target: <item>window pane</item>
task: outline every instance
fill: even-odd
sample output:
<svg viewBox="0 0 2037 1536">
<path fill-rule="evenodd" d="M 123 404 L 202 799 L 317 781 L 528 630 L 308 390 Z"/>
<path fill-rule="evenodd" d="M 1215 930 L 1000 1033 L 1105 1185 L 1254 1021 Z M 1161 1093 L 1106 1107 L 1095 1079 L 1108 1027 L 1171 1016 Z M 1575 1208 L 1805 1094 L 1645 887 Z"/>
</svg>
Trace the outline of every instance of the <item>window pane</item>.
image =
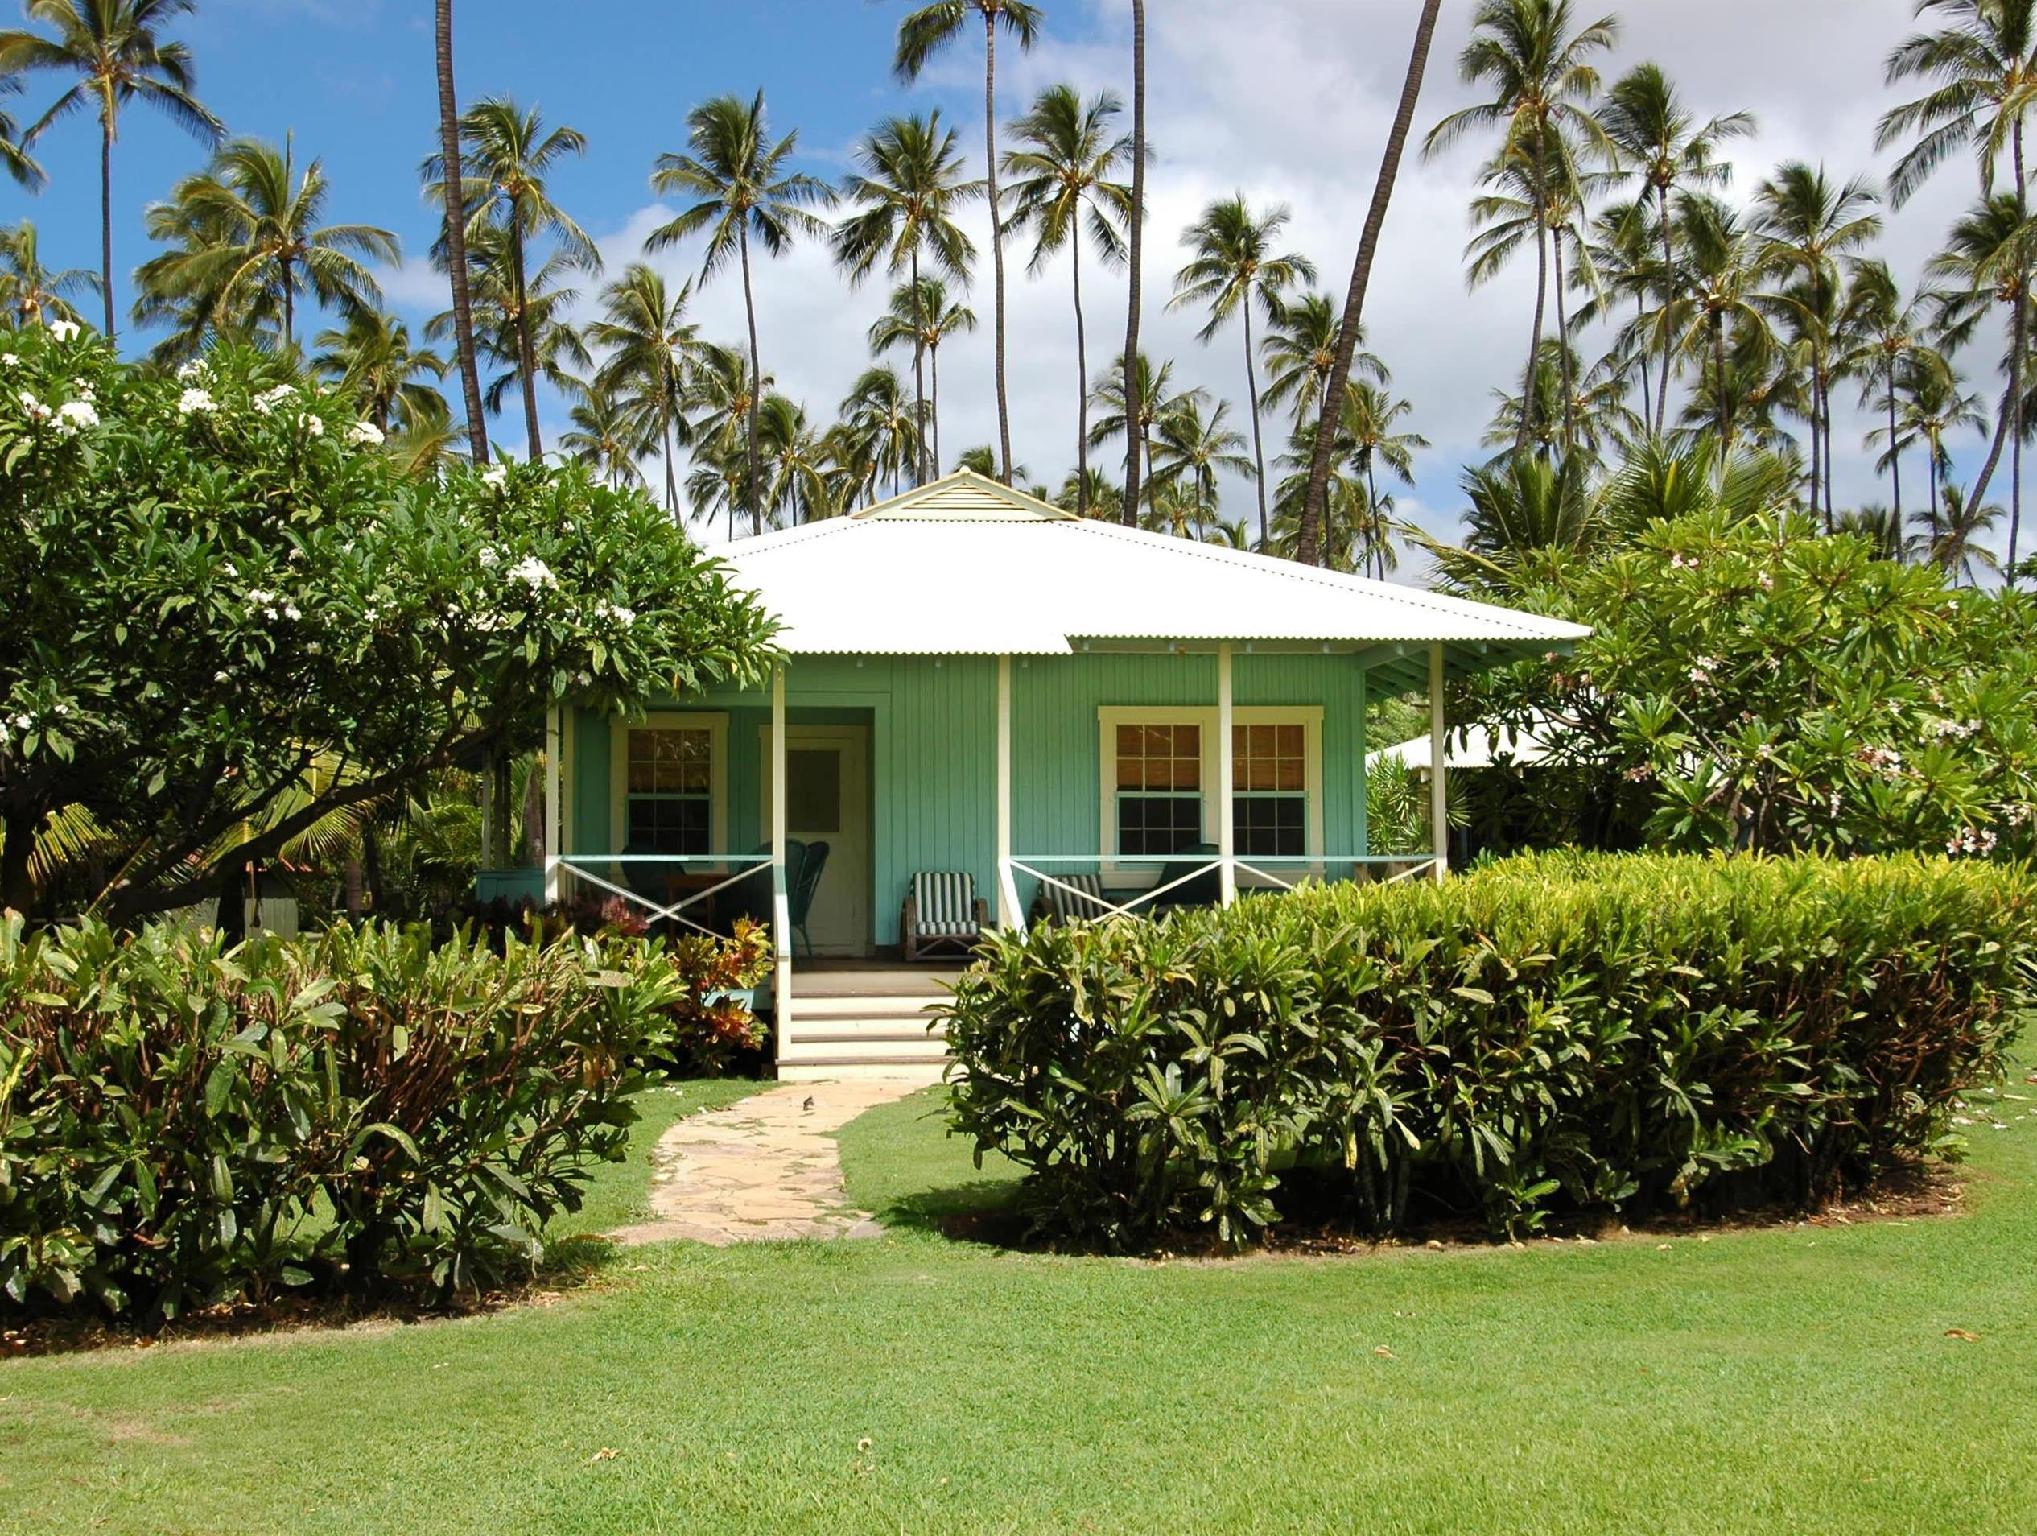
<svg viewBox="0 0 2037 1536">
<path fill-rule="evenodd" d="M 1306 797 L 1301 795 L 1241 795 L 1233 801 L 1237 848 L 1241 856 L 1300 857 L 1306 854 Z"/>
<path fill-rule="evenodd" d="M 787 753 L 787 811 L 789 827 L 804 832 L 835 832 L 841 829 L 841 752 L 836 749 L 789 749 Z"/>
<path fill-rule="evenodd" d="M 633 728 L 627 732 L 627 785 L 629 793 L 709 793 L 711 777 L 712 735 L 706 728 Z"/>
<path fill-rule="evenodd" d="M 1201 841 L 1201 807 L 1199 798 L 1179 795 L 1121 795 L 1118 802 L 1118 851 L 1125 856 L 1146 856 L 1178 853 Z"/>
<path fill-rule="evenodd" d="M 694 855 L 709 853 L 710 805 L 706 797 L 645 796 L 630 798 L 626 803 L 626 852 L 643 854 Z"/>
</svg>

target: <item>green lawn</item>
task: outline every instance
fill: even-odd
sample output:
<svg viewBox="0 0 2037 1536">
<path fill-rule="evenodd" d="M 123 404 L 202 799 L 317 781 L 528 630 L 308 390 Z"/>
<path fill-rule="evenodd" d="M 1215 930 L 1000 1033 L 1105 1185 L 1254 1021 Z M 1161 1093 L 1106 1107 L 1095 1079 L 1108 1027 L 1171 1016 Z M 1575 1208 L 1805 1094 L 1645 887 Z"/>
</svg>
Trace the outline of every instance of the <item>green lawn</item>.
<svg viewBox="0 0 2037 1536">
<path fill-rule="evenodd" d="M 730 1104 L 774 1084 L 737 1079 L 678 1082 L 637 1096 L 640 1119 L 630 1130 L 630 1157 L 625 1163 L 599 1164 L 586 1188 L 582 1209 L 556 1222 L 550 1230 L 554 1242 L 607 1232 L 649 1216 L 650 1151 L 668 1127 L 684 1116 Z"/>
<path fill-rule="evenodd" d="M 1979 1126 L 1965 1217 L 1576 1244 L 1170 1265 L 1015 1254 L 936 1236 L 928 1217 L 1004 1197 L 1008 1171 L 976 1172 L 915 1099 L 873 1113 L 843 1135 L 852 1197 L 908 1225 L 882 1241 L 738 1248 L 659 1247 L 556 1303 L 461 1320 L 18 1361 L 0 1367 L 0 1531 L 175 1532 L 1103 1531 L 2028 1532 L 2037 1521 L 2037 1090 L 2017 1082 L 2002 1132 Z"/>
</svg>

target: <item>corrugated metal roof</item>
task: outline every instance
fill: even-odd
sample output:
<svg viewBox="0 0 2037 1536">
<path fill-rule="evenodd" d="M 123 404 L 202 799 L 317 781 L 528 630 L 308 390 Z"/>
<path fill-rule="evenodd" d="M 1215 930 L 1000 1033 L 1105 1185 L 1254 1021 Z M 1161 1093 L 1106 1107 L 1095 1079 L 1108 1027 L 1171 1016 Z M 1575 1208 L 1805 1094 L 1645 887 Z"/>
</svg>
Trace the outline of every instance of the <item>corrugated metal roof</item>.
<svg viewBox="0 0 2037 1536">
<path fill-rule="evenodd" d="M 1251 553 L 1080 518 L 965 470 L 857 513 L 736 542 L 723 552 L 738 585 L 751 589 L 781 623 L 780 643 L 790 654 L 1060 654 L 1080 649 L 1228 641 L 1342 648 L 1438 642 L 1509 654 L 1566 646 L 1589 632 L 1569 623 Z"/>
</svg>

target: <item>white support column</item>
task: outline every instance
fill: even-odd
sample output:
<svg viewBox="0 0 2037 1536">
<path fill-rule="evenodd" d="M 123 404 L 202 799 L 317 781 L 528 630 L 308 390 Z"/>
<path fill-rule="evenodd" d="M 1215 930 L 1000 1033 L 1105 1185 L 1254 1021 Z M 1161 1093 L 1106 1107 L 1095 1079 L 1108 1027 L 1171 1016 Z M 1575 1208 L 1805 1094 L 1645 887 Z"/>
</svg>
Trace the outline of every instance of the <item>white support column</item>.
<svg viewBox="0 0 2037 1536">
<path fill-rule="evenodd" d="M 560 899 L 560 879 L 558 861 L 561 850 L 562 807 L 561 802 L 561 753 L 563 742 L 560 706 L 554 705 L 547 712 L 545 738 L 544 801 L 544 902 L 547 907 L 556 905 Z"/>
<path fill-rule="evenodd" d="M 1217 649 L 1218 685 L 1217 744 L 1218 784 L 1218 837 L 1221 901 L 1227 907 L 1235 901 L 1236 887 L 1234 788 L 1235 771 L 1233 745 L 1233 661 L 1231 644 L 1222 642 Z"/>
<path fill-rule="evenodd" d="M 770 830 L 773 900 L 772 933 L 775 956 L 774 993 L 774 1022 L 779 1060 L 784 1059 L 790 1044 L 792 985 L 792 955 L 786 858 L 787 826 L 787 740 L 785 671 L 782 665 L 774 668 L 772 698 L 771 825 Z"/>
<path fill-rule="evenodd" d="M 1431 835 L 1435 877 L 1440 883 L 1448 873 L 1447 776 L 1447 735 L 1444 704 L 1445 656 L 1443 644 L 1437 643 L 1431 647 L 1429 673 L 1430 713 L 1430 805 Z"/>
<path fill-rule="evenodd" d="M 1012 732 L 1011 711 L 1012 671 L 1010 655 L 999 655 L 997 672 L 996 767 L 996 803 L 995 826 L 998 925 L 1004 929 L 1015 928 L 1021 921 L 1015 881 L 1011 867 L 1012 849 L 1012 771 L 1011 766 Z"/>
</svg>

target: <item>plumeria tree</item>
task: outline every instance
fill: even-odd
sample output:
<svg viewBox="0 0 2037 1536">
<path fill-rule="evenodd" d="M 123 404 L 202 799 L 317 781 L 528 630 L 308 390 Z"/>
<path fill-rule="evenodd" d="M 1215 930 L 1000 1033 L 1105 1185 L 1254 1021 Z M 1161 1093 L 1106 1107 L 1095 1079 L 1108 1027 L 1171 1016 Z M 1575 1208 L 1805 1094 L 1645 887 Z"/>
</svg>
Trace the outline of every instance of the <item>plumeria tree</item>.
<svg viewBox="0 0 2037 1536">
<path fill-rule="evenodd" d="M 65 323 L 8 335 L 0 365 L 0 601 L 16 640 L 0 657 L 0 905 L 47 913 L 89 903 L 121 920 L 202 900 L 330 814 L 415 787 L 433 773 L 535 746 L 546 707 L 570 697 L 604 711 L 753 674 L 769 650 L 770 624 L 640 491 L 605 487 L 583 466 L 449 466 L 437 475 L 407 479 L 350 398 L 294 377 L 274 357 L 222 348 L 170 375 L 120 363 L 104 345 Z M 94 827 L 90 855 L 38 882 L 30 869 L 36 843 L 65 818 Z"/>
</svg>

